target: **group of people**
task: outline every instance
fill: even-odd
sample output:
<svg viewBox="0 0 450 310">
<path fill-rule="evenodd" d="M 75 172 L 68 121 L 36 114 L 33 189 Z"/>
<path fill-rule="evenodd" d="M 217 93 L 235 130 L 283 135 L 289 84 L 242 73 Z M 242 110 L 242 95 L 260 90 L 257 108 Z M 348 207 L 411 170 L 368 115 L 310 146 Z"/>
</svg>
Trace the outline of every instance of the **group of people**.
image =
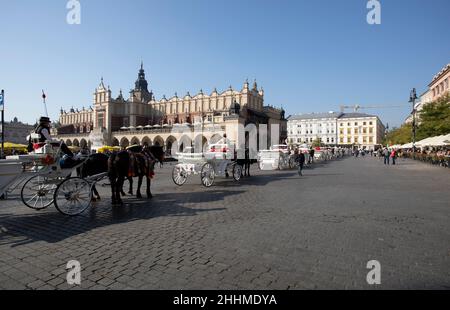
<svg viewBox="0 0 450 310">
<path fill-rule="evenodd" d="M 383 157 L 385 166 L 386 165 L 390 165 L 390 162 L 392 162 L 392 165 L 396 165 L 396 160 L 398 156 L 397 150 L 393 149 L 390 149 L 386 147 L 382 149 L 379 149 L 378 152 L 378 157 Z"/>
</svg>

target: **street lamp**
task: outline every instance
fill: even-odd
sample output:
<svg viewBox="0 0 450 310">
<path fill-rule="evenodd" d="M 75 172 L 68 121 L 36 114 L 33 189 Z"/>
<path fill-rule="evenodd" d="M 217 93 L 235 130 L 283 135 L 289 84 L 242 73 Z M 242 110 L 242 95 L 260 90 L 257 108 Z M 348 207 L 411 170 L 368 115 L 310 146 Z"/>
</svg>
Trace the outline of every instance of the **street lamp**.
<svg viewBox="0 0 450 310">
<path fill-rule="evenodd" d="M 416 147 L 415 149 L 416 137 L 416 110 L 415 103 L 418 98 L 417 97 L 416 90 L 414 87 L 410 94 L 410 98 L 409 102 L 412 103 L 412 112 L 413 116 L 412 127 L 413 145 L 413 159 L 415 159 L 415 155 Z"/>
</svg>

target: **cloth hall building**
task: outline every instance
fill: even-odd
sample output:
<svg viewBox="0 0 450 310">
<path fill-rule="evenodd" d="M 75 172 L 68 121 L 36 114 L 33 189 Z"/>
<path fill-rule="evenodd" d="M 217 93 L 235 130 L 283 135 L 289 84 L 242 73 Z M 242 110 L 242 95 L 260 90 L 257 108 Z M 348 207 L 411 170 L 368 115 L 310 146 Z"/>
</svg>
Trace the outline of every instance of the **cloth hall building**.
<svg viewBox="0 0 450 310">
<path fill-rule="evenodd" d="M 155 144 L 171 149 L 175 142 L 181 147 L 183 138 L 203 145 L 216 142 L 226 131 L 228 138 L 236 141 L 238 125 L 256 124 L 257 128 L 260 124 L 266 124 L 269 132 L 272 125 L 278 125 L 280 136 L 278 141 L 272 141 L 272 145 L 287 140 L 287 123 L 284 110 L 270 106 L 264 105 L 264 90 L 258 87 L 256 80 L 251 87 L 248 81 L 244 83 L 241 90 L 234 90 L 231 86 L 226 90 L 220 93 L 216 88 L 208 95 L 201 90 L 193 96 L 189 92 L 181 98 L 176 94 L 170 98 L 163 97 L 157 101 L 152 90 L 149 91 L 144 69 L 142 63 L 133 89 L 129 92 L 129 96 L 126 100 L 121 90 L 117 97 L 113 97 L 111 89 L 105 86 L 103 78 L 93 94 L 93 106 L 87 109 L 76 110 L 73 108 L 68 111 L 61 110 L 58 122 L 54 134 L 69 145 L 84 147 L 89 147 L 95 144 L 99 144 L 125 147 L 132 144 Z M 200 135 L 188 137 L 184 137 L 174 129 L 183 124 L 185 128 L 192 128 L 193 133 L 200 123 L 202 128 Z M 230 133 L 229 128 L 236 128 Z M 189 143 L 184 141 L 184 146 Z"/>
</svg>

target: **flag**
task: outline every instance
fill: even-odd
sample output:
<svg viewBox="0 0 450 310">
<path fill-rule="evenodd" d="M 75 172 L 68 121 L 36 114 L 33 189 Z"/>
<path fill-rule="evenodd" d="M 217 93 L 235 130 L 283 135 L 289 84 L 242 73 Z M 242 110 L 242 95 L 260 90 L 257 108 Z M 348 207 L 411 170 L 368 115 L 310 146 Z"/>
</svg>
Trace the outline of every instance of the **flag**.
<svg viewBox="0 0 450 310">
<path fill-rule="evenodd" d="M 0 111 L 3 111 L 4 109 L 4 93 L 3 89 L 0 93 Z"/>
</svg>

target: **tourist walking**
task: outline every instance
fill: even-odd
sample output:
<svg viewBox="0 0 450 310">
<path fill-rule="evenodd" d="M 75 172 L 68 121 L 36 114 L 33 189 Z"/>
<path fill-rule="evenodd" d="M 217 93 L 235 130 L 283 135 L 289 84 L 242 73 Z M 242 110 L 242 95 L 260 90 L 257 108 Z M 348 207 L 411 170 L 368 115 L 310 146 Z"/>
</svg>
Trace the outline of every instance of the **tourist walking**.
<svg viewBox="0 0 450 310">
<path fill-rule="evenodd" d="M 294 158 L 296 163 L 298 167 L 298 172 L 299 176 L 301 176 L 303 175 L 302 172 L 305 162 L 305 156 L 302 152 L 297 149 L 296 149 L 294 153 Z"/>
<path fill-rule="evenodd" d="M 390 163 L 390 158 L 389 160 L 390 153 L 388 149 L 389 148 L 384 148 L 383 153 L 384 159 L 384 163 L 385 165 L 389 165 Z"/>
<path fill-rule="evenodd" d="M 396 163 L 397 154 L 396 150 L 393 149 L 390 155 L 390 157 L 392 160 L 392 165 L 395 165 Z"/>
<path fill-rule="evenodd" d="M 309 158 L 309 164 L 312 164 L 314 161 L 314 157 L 315 151 L 312 147 L 309 152 L 310 157 Z"/>
</svg>

